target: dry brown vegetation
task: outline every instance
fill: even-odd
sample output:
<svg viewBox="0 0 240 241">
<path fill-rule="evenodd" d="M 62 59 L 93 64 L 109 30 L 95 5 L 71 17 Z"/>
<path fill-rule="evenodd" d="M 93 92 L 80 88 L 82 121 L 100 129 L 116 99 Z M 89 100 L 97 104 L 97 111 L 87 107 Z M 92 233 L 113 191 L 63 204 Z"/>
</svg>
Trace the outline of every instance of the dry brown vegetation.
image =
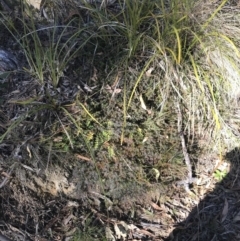
<svg viewBox="0 0 240 241">
<path fill-rule="evenodd" d="M 239 103 L 240 9 L 238 4 L 233 1 L 174 0 L 170 1 L 157 0 L 84 1 L 79 0 L 63 1 L 26 1 L 0 0 L 0 208 L 0 241 L 5 241 L 5 236 L 15 240 L 109 240 L 113 241 L 120 240 L 240 240 L 239 224 L 240 216 L 238 191 L 240 187 L 239 172 Z"/>
</svg>

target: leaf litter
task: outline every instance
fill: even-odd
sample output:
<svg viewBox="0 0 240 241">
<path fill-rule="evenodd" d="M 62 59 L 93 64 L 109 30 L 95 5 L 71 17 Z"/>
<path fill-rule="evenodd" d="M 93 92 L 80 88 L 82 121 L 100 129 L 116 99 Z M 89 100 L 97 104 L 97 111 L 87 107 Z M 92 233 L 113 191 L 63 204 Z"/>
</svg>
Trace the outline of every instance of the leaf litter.
<svg viewBox="0 0 240 241">
<path fill-rule="evenodd" d="M 122 124 L 120 120 L 121 113 L 109 113 L 113 109 L 104 108 L 104 115 L 99 112 L 100 89 L 94 85 L 101 77 L 95 66 L 90 70 L 85 65 L 85 70 L 91 82 L 86 85 L 60 82 L 58 90 L 51 89 L 47 94 L 52 98 L 45 98 L 45 90 L 28 75 L 22 76 L 25 84 L 20 86 L 18 77 L 14 76 L 8 90 L 4 89 L 5 94 L 1 111 L 7 116 L 8 125 L 15 124 L 13 131 L 0 146 L 1 152 L 0 160 L 1 168 L 1 193 L 0 197 L 2 208 L 0 212 L 3 222 L 1 230 L 6 236 L 23 240 L 41 238 L 59 240 L 66 240 L 78 232 L 80 237 L 89 233 L 88 240 L 105 238 L 105 234 L 111 240 L 163 240 L 167 238 L 174 240 L 207 240 L 211 237 L 233 241 L 233 234 L 238 237 L 237 228 L 239 218 L 238 195 L 235 190 L 239 187 L 236 153 L 233 159 L 230 154 L 226 158 L 232 165 L 231 170 L 224 180 L 215 188 L 216 181 L 212 178 L 218 158 L 209 156 L 201 158 L 195 164 L 195 176 L 204 177 L 190 187 L 192 195 L 188 195 L 183 188 L 176 186 L 176 180 L 183 180 L 189 173 L 190 169 L 182 164 L 182 157 L 181 139 L 177 130 L 177 119 L 171 116 L 167 116 L 164 128 L 159 128 L 150 114 L 158 118 L 154 112 L 144 113 L 139 110 L 139 100 L 142 109 L 148 112 L 148 103 L 144 99 L 142 91 L 134 106 L 129 110 L 130 116 L 126 126 L 128 130 L 122 146 L 119 143 Z M 83 102 L 81 108 L 70 107 L 75 118 L 82 117 L 86 122 L 80 127 L 88 129 L 83 135 L 87 144 L 94 153 L 90 153 L 83 141 L 67 121 L 67 116 L 57 109 L 73 100 L 78 94 Z M 112 96 L 111 107 L 117 109 L 123 88 L 115 77 L 115 84 L 107 86 L 107 90 Z M 28 103 L 39 108 L 39 113 L 29 112 L 22 122 L 16 122 Z M 109 119 L 114 120 L 114 134 L 104 133 L 99 126 L 106 125 Z M 51 129 L 55 130 L 55 137 L 51 149 L 48 141 L 42 138 L 43 134 L 48 138 L 47 134 Z M 110 144 L 114 145 L 115 158 L 109 155 Z M 146 70 L 146 77 L 151 78 L 153 69 Z M 70 133 L 77 138 L 65 137 L 63 133 Z M 89 109 L 96 110 L 96 117 L 91 115 Z M 39 105 L 47 105 L 50 109 L 40 109 Z M 75 154 L 68 149 L 76 145 Z M 58 114 L 61 124 L 55 117 L 54 110 Z M 1 135 L 6 130 L 0 126 Z M 57 103 L 52 103 L 56 95 Z M 91 227 L 98 228 L 92 231 Z M 75 76 L 67 73 L 71 77 Z"/>
</svg>

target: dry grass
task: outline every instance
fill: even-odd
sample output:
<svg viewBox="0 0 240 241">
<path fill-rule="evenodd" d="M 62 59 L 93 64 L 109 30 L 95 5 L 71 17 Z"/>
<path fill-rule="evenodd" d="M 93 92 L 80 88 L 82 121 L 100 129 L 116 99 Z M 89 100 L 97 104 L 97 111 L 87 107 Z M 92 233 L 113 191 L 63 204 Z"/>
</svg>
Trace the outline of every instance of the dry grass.
<svg viewBox="0 0 240 241">
<path fill-rule="evenodd" d="M 87 163 L 81 165 L 73 164 L 72 177 L 84 176 L 84 180 L 78 180 L 77 191 L 87 208 L 91 209 L 93 199 L 99 208 L 103 205 L 107 214 L 109 210 L 120 213 L 114 204 L 106 204 L 106 200 L 113 202 L 122 196 L 119 206 L 123 209 L 125 204 L 124 214 L 134 209 L 134 205 L 140 201 L 143 190 L 147 189 L 145 198 L 149 201 L 157 194 L 150 195 L 151 187 L 161 190 L 178 179 L 184 179 L 187 174 L 183 156 L 180 137 L 184 137 L 190 151 L 195 155 L 203 149 L 210 150 L 222 156 L 224 152 L 239 145 L 238 115 L 240 67 L 239 59 L 240 41 L 239 27 L 240 23 L 240 10 L 225 0 L 207 4 L 200 0 L 195 2 L 188 0 L 180 1 L 174 0 L 167 4 L 164 0 L 154 1 L 126 1 L 117 1 L 112 5 L 81 3 L 77 1 L 69 3 L 52 1 L 44 6 L 45 18 L 35 17 L 31 8 L 27 12 L 22 9 L 18 26 L 1 12 L 1 24 L 10 34 L 16 42 L 16 53 L 22 58 L 21 69 L 22 80 L 13 74 L 13 82 L 3 100 L 3 113 L 8 116 L 7 130 L 3 127 L 0 134 L 1 145 L 12 145 L 12 150 L 4 150 L 10 164 L 14 162 L 11 153 L 21 148 L 21 155 L 17 152 L 17 158 L 23 158 L 27 165 L 33 165 L 38 160 L 45 159 L 41 168 L 50 168 L 51 164 L 65 167 L 63 162 L 73 162 L 70 156 Z M 60 10 L 53 20 L 45 17 L 53 8 Z M 182 124 L 179 128 L 178 111 L 182 114 Z M 135 192 L 135 197 L 131 199 L 129 192 Z M 179 136 L 178 129 L 183 130 Z M 99 196 L 91 195 L 97 192 Z"/>
</svg>

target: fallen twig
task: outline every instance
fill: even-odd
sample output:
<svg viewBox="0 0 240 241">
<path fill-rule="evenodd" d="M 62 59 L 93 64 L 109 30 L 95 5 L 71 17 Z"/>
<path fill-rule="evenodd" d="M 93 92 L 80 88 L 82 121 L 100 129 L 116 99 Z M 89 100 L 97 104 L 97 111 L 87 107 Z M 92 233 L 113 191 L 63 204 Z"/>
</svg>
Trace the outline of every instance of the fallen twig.
<svg viewBox="0 0 240 241">
<path fill-rule="evenodd" d="M 180 181 L 177 182 L 177 185 L 183 185 L 188 193 L 189 191 L 190 193 L 189 184 L 190 184 L 196 181 L 196 178 L 193 178 L 192 175 L 192 168 L 190 158 L 188 153 L 182 128 L 182 114 L 181 109 L 179 103 L 177 103 L 177 107 L 178 125 L 178 132 L 180 136 L 182 147 L 182 149 L 184 157 L 185 162 L 187 167 L 188 175 L 187 179 Z"/>
</svg>

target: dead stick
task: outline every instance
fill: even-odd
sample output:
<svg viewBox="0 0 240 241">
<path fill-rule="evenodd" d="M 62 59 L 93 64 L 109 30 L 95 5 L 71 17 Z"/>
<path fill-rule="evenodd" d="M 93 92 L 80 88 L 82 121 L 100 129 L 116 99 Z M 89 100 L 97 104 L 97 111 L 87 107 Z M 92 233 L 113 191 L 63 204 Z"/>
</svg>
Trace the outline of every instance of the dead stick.
<svg viewBox="0 0 240 241">
<path fill-rule="evenodd" d="M 177 183 L 181 185 L 182 185 L 182 183 L 189 192 L 189 184 L 193 182 L 194 181 L 192 177 L 192 168 L 190 158 L 187 149 L 183 132 L 182 127 L 182 123 L 183 121 L 181 109 L 179 103 L 177 103 L 177 107 L 178 125 L 178 131 L 180 136 L 184 158 L 187 168 L 188 173 L 188 177 L 187 180 L 181 181 Z"/>
</svg>

